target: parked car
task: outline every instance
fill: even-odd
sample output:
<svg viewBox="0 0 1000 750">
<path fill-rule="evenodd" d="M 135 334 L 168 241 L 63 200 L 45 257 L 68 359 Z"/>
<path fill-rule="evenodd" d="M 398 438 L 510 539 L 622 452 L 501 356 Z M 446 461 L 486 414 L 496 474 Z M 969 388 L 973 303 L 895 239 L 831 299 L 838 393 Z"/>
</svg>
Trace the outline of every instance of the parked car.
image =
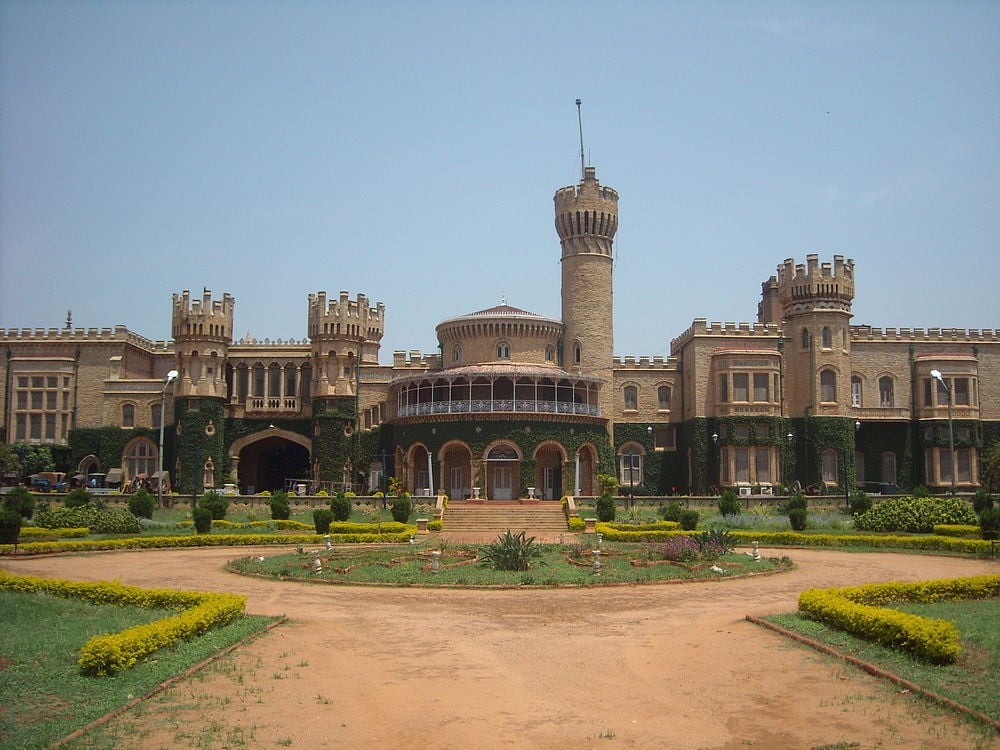
<svg viewBox="0 0 1000 750">
<path fill-rule="evenodd" d="M 67 486 L 65 479 L 65 474 L 61 472 L 42 472 L 29 476 L 29 488 L 33 491 L 38 492 L 65 491 Z"/>
</svg>

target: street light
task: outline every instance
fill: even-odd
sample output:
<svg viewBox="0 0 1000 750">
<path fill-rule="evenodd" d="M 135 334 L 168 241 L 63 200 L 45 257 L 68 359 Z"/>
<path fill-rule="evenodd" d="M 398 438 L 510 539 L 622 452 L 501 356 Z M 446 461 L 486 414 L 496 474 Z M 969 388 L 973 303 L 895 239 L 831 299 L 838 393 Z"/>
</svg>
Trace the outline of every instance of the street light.
<svg viewBox="0 0 1000 750">
<path fill-rule="evenodd" d="M 953 414 L 953 393 L 952 388 L 945 380 L 939 370 L 934 369 L 930 371 L 931 377 L 937 380 L 946 390 L 948 394 L 948 413 L 949 445 L 951 464 L 951 494 L 955 495 L 957 491 L 957 458 L 954 445 Z"/>
<path fill-rule="evenodd" d="M 177 370 L 170 370 L 166 375 L 166 379 L 161 391 L 160 418 L 158 465 L 158 503 L 162 508 L 163 498 L 163 466 L 165 411 L 165 399 L 167 389 L 173 381 L 177 378 L 179 374 Z"/>
</svg>

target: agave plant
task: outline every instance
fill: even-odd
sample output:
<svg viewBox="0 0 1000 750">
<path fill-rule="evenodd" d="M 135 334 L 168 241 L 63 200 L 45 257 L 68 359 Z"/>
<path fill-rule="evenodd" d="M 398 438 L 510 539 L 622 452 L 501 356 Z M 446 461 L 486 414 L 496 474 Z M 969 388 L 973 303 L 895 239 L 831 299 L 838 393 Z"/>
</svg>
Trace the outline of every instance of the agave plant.
<svg viewBox="0 0 1000 750">
<path fill-rule="evenodd" d="M 716 559 L 733 551 L 735 547 L 735 539 L 728 530 L 719 528 L 713 528 L 700 534 L 695 539 L 698 545 L 700 555 L 705 559 Z"/>
<path fill-rule="evenodd" d="M 480 553 L 481 565 L 497 570 L 508 571 L 524 571 L 529 569 L 531 559 L 540 557 L 542 553 L 540 548 L 535 543 L 535 537 L 526 537 L 526 532 L 522 531 L 514 535 L 508 528 L 503 534 L 499 535 L 495 541 L 485 546 Z"/>
</svg>

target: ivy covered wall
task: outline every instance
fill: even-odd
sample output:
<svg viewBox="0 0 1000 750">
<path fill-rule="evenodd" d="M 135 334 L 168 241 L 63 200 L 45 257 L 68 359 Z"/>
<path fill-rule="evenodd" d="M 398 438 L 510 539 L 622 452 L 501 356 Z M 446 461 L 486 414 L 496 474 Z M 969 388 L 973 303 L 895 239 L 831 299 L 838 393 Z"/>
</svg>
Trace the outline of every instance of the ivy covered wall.
<svg viewBox="0 0 1000 750">
<path fill-rule="evenodd" d="M 204 488 L 204 468 L 210 457 L 214 468 L 214 485 L 222 483 L 228 471 L 226 456 L 224 449 L 226 425 L 225 406 L 221 400 L 206 398 L 186 399 L 175 399 L 174 409 L 175 423 L 175 464 L 171 476 L 174 488 L 185 494 L 200 494 Z"/>
<path fill-rule="evenodd" d="M 96 428 L 77 428 L 69 431 L 67 447 L 51 446 L 57 470 L 74 473 L 83 459 L 89 455 L 94 455 L 98 460 L 101 472 L 106 473 L 109 468 L 121 467 L 123 452 L 127 443 L 137 437 L 147 437 L 157 446 L 159 441 L 159 429 L 137 427 L 127 429 L 109 426 Z M 172 437 L 172 430 L 165 430 L 164 440 L 165 470 L 170 464 L 166 461 L 170 454 L 170 441 Z"/>
</svg>

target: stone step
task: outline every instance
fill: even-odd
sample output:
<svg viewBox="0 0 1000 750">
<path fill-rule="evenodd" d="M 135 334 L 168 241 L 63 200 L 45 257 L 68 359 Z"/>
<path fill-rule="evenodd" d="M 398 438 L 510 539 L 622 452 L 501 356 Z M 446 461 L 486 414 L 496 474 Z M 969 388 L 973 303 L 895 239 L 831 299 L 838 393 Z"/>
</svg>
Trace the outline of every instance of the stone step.
<svg viewBox="0 0 1000 750">
<path fill-rule="evenodd" d="M 547 532 L 565 532 L 567 528 L 565 517 L 560 504 L 551 502 L 534 504 L 504 503 L 494 501 L 481 504 L 454 502 L 446 509 L 443 517 L 445 530 L 452 532 L 502 531 L 508 529 L 514 531 Z"/>
</svg>

